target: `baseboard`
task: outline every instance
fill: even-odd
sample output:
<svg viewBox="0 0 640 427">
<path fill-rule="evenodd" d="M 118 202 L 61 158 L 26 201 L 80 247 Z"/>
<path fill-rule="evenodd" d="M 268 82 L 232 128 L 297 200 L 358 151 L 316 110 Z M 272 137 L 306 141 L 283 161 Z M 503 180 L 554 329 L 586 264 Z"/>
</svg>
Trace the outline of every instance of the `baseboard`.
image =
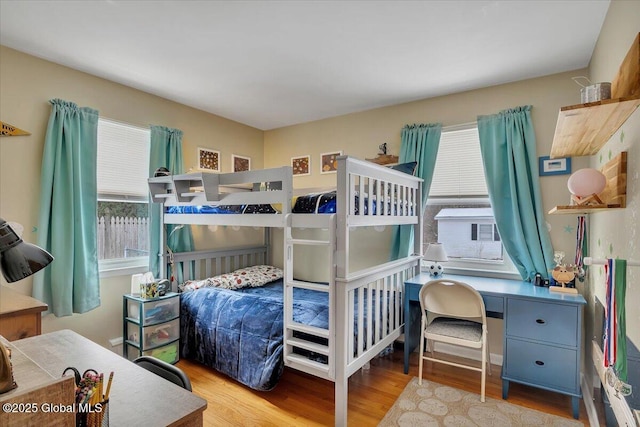
<svg viewBox="0 0 640 427">
<path fill-rule="evenodd" d="M 441 353 L 453 355 L 462 357 L 467 358 L 473 360 L 481 361 L 481 351 L 462 347 L 444 343 L 436 342 L 434 350 Z M 490 358 L 491 364 L 495 365 L 502 366 L 503 362 L 503 355 L 499 354 L 490 353 Z M 418 349 L 415 351 L 419 351 Z"/>
</svg>

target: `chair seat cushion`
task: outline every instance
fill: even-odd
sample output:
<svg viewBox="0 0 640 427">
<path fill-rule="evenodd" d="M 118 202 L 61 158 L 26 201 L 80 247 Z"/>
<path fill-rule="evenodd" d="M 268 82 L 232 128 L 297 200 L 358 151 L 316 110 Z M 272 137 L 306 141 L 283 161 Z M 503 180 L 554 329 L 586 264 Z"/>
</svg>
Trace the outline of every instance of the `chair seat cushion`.
<svg viewBox="0 0 640 427">
<path fill-rule="evenodd" d="M 440 317 L 435 319 L 426 327 L 425 332 L 429 334 L 433 334 L 455 338 L 470 341 L 480 342 L 482 338 L 482 324 L 475 322 L 466 320 L 449 318 L 444 317 Z"/>
</svg>

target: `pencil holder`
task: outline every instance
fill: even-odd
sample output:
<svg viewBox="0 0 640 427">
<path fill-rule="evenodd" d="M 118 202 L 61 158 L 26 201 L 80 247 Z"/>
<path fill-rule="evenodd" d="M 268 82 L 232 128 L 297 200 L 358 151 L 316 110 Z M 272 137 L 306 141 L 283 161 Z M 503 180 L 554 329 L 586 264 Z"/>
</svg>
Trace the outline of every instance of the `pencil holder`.
<svg viewBox="0 0 640 427">
<path fill-rule="evenodd" d="M 109 403 L 108 399 L 93 405 L 85 405 L 87 406 L 80 405 L 76 414 L 76 427 L 109 427 Z"/>
</svg>

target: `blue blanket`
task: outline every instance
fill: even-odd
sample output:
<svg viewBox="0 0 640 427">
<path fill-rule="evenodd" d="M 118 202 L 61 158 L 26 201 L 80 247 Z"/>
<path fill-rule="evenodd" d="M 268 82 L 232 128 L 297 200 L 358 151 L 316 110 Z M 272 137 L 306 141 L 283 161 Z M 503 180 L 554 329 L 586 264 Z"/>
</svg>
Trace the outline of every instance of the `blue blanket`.
<svg viewBox="0 0 640 427">
<path fill-rule="evenodd" d="M 256 390 L 271 390 L 277 383 L 283 372 L 283 299 L 282 279 L 262 287 L 241 289 L 233 291 L 219 288 L 204 288 L 181 294 L 181 355 L 186 358 L 193 359 L 217 370 Z M 318 327 L 328 329 L 328 293 L 295 288 L 293 317 L 296 322 Z"/>
</svg>

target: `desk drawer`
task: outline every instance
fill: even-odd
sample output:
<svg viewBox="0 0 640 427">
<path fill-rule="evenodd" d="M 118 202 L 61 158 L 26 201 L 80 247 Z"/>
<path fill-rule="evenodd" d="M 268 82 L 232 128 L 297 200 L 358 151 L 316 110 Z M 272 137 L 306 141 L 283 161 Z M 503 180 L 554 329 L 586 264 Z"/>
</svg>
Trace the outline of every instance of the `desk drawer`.
<svg viewBox="0 0 640 427">
<path fill-rule="evenodd" d="M 485 306 L 485 312 L 501 313 L 500 314 L 504 313 L 504 298 L 500 297 L 490 296 L 484 295 L 482 296 Z"/>
<path fill-rule="evenodd" d="M 577 332 L 578 310 L 577 306 L 538 302 L 518 299 L 507 299 L 506 335 L 520 337 L 551 343 L 574 347 L 577 346 L 578 339 Z"/>
<path fill-rule="evenodd" d="M 515 339 L 507 339 L 507 346 L 506 351 L 508 356 L 504 370 L 504 375 L 507 379 L 519 381 L 533 385 L 547 387 L 572 393 L 578 393 L 577 380 L 577 367 L 576 363 L 577 357 L 576 350 L 544 345 Z"/>
</svg>

